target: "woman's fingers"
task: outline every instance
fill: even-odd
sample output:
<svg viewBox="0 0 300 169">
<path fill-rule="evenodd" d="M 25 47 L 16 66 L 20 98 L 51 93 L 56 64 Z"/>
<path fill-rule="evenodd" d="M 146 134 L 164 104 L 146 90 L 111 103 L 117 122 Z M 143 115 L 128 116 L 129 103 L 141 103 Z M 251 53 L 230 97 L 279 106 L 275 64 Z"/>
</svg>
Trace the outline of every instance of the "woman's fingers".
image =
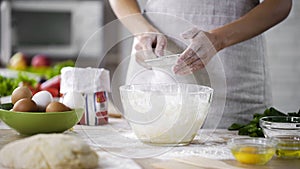
<svg viewBox="0 0 300 169">
<path fill-rule="evenodd" d="M 190 57 L 184 61 L 180 61 L 174 66 L 173 70 L 175 74 L 183 75 L 192 73 L 193 72 L 204 68 L 208 63 L 212 57 L 214 55 L 209 55 L 212 54 L 207 51 L 205 52 L 203 51 L 199 58 L 199 53 L 194 55 Z M 186 71 L 189 70 L 191 71 Z"/>
<path fill-rule="evenodd" d="M 143 49 L 140 43 L 137 43 L 134 47 L 136 51 L 141 51 Z"/>
<path fill-rule="evenodd" d="M 196 52 L 200 49 L 201 45 L 202 44 L 194 43 L 192 42 L 188 47 L 180 56 L 178 60 L 178 62 L 184 61 L 185 62 L 191 58 L 189 57 L 192 57 L 198 54 Z"/>
<path fill-rule="evenodd" d="M 193 43 L 191 43 L 187 49 L 181 54 L 177 61 L 177 63 L 174 67 L 173 69 L 176 74 L 178 73 L 181 74 L 191 73 L 190 65 L 200 59 L 199 54 L 198 56 L 196 52 L 200 49 L 201 45 L 200 47 L 201 44 Z"/>
<path fill-rule="evenodd" d="M 142 50 L 144 53 L 144 59 L 156 58 L 155 54 L 153 52 L 152 46 L 155 40 L 155 39 L 152 34 L 148 34 L 150 35 L 143 35 L 140 39 L 139 43 L 142 48 Z"/>
<path fill-rule="evenodd" d="M 167 45 L 167 41 L 166 37 L 160 34 L 158 35 L 157 36 L 156 41 L 156 45 L 154 51 L 154 53 L 158 56 L 163 56 L 164 54 L 164 50 L 165 50 Z"/>
<path fill-rule="evenodd" d="M 186 31 L 181 34 L 181 37 L 185 39 L 192 39 L 193 38 L 198 34 L 199 30 L 197 27 L 194 27 Z"/>
<path fill-rule="evenodd" d="M 150 66 L 145 63 L 145 59 L 146 59 L 144 54 L 143 47 L 142 48 L 141 44 L 137 43 L 135 46 L 136 51 L 134 55 L 135 55 L 136 62 L 142 66 L 148 69 L 151 69 L 151 66 Z"/>
<path fill-rule="evenodd" d="M 138 36 L 137 37 L 138 41 L 134 48 L 136 49 L 136 53 L 135 55 L 137 63 L 144 67 L 148 68 L 151 66 L 148 66 L 145 62 L 146 59 L 151 59 L 156 58 L 160 56 L 163 56 L 164 52 L 165 49 L 167 44 L 167 40 L 165 36 L 159 33 L 145 33 Z"/>
<path fill-rule="evenodd" d="M 192 63 L 188 65 L 188 64 L 175 65 L 173 68 L 174 73 L 179 75 L 183 75 L 190 74 L 193 72 L 201 69 L 204 68 L 204 67 L 206 63 L 199 58 Z"/>
<path fill-rule="evenodd" d="M 191 74 L 192 72 L 189 66 L 185 65 L 175 65 L 173 68 L 174 73 L 178 75 L 182 75 Z"/>
<path fill-rule="evenodd" d="M 208 50 L 210 49 L 203 46 L 200 46 L 198 52 L 196 52 L 190 48 L 188 48 L 182 53 L 183 57 L 185 53 L 185 56 L 183 60 L 182 57 L 179 58 L 176 65 L 175 65 L 173 69 L 175 74 L 183 75 L 192 73 L 193 72 L 201 69 L 205 67 L 205 66 L 209 61 L 213 55 L 212 55 L 211 51 Z"/>
</svg>

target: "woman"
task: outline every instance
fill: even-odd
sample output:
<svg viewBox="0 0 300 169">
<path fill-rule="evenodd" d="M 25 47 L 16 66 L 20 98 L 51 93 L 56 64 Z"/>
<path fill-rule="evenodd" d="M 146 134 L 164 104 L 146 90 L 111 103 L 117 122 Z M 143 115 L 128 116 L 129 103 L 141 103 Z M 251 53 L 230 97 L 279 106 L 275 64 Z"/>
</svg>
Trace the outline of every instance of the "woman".
<svg viewBox="0 0 300 169">
<path fill-rule="evenodd" d="M 286 18 L 291 10 L 292 0 L 265 0 L 260 3 L 259 0 L 149 0 L 145 6 L 145 14 L 153 12 L 177 17 L 190 22 L 197 26 L 182 32 L 182 38 L 191 40 L 189 46 L 181 53 L 179 58 L 173 68 L 173 71 L 178 75 L 182 75 L 183 82 L 190 83 L 189 74 L 194 75 L 198 84 L 200 71 L 210 62 L 217 53 L 221 60 L 225 73 L 227 88 L 226 102 L 222 121 L 218 128 L 226 128 L 234 122 L 245 122 L 249 121 L 254 113 L 260 113 L 271 105 L 271 96 L 267 63 L 266 62 L 263 38 L 260 34 L 277 24 Z M 135 50 L 144 52 L 137 56 L 137 61 L 143 64 L 143 59 L 150 57 L 160 56 L 164 55 L 164 52 L 171 42 L 164 35 L 170 29 L 174 29 L 174 26 L 168 28 L 169 24 L 158 23 L 159 17 L 155 18 L 150 16 L 146 19 L 141 13 L 139 6 L 135 0 L 110 0 L 110 3 L 116 15 L 135 37 L 137 40 L 134 46 Z M 210 43 L 206 43 L 208 38 Z"/>
</svg>

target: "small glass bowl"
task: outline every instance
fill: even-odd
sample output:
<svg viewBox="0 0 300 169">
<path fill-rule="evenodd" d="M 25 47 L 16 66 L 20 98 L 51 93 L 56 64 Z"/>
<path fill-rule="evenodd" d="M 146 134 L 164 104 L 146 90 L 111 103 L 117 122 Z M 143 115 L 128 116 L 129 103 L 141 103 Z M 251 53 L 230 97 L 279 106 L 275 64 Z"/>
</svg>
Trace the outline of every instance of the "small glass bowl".
<svg viewBox="0 0 300 169">
<path fill-rule="evenodd" d="M 260 120 L 260 126 L 262 129 L 265 136 L 265 137 L 269 137 L 269 138 L 281 135 L 288 135 L 295 136 L 293 135 L 299 136 L 300 134 L 300 117 L 284 116 L 270 116 L 268 117 L 262 117 Z"/>
<path fill-rule="evenodd" d="M 280 136 L 276 136 L 271 139 L 275 140 L 277 142 L 276 149 L 276 153 L 275 153 L 278 158 L 291 159 L 300 159 L 300 136 L 282 135 Z"/>
<path fill-rule="evenodd" d="M 275 151 L 276 141 L 272 139 L 262 138 L 231 138 L 227 143 L 227 144 L 236 160 L 242 163 L 246 164 L 263 165 L 270 161 L 274 155 Z"/>
</svg>

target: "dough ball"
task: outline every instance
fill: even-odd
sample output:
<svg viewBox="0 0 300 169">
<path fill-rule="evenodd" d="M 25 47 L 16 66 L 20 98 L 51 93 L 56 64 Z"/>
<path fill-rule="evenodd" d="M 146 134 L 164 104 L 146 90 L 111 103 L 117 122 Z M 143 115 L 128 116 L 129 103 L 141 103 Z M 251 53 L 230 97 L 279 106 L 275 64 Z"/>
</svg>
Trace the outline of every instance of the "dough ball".
<svg viewBox="0 0 300 169">
<path fill-rule="evenodd" d="M 0 166 L 15 169 L 20 169 L 18 168 L 27 169 L 92 169 L 98 167 L 98 156 L 96 152 L 92 150 L 89 146 L 78 137 L 61 134 L 40 134 L 38 135 L 32 136 L 24 139 L 15 141 L 4 146 L 0 151 Z"/>
</svg>

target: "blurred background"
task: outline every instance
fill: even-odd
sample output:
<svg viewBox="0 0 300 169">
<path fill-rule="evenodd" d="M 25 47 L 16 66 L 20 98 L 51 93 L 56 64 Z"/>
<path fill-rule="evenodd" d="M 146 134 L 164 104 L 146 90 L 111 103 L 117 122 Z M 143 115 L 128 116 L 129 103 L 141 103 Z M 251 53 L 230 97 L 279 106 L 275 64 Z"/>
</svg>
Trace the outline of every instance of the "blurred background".
<svg viewBox="0 0 300 169">
<path fill-rule="evenodd" d="M 0 56 L 1 72 L 5 69 L 11 58 L 16 52 L 22 52 L 26 57 L 30 59 L 36 55 L 41 54 L 45 55 L 50 58 L 52 62 L 64 60 L 76 60 L 79 55 L 83 61 L 81 66 L 87 66 L 94 65 L 99 58 L 103 58 L 99 66 L 110 70 L 112 76 L 115 69 L 124 59 L 130 55 L 132 41 L 131 37 L 126 38 L 119 42 L 117 41 L 121 38 L 129 34 L 119 23 L 114 26 L 108 26 L 109 30 L 108 33 L 102 34 L 98 32 L 97 36 L 90 37 L 104 25 L 108 25 L 116 19 L 109 5 L 107 0 L 46 0 L 26 1 L 15 0 L 5 1 L 1 1 L 1 13 Z M 267 51 L 271 75 L 274 107 L 286 112 L 293 111 L 298 111 L 300 107 L 300 65 L 300 27 L 300 1 L 294 0 L 292 11 L 287 19 L 275 27 L 267 31 L 265 34 L 267 45 Z M 141 7 L 145 4 L 146 0 L 139 0 Z M 113 45 L 112 49 L 108 45 Z M 88 45 L 85 44 L 88 40 Z M 80 50 L 84 47 L 84 50 Z M 111 43 L 118 42 L 114 44 Z"/>
<path fill-rule="evenodd" d="M 273 96 L 273 105 L 279 109 L 285 111 L 295 111 L 299 110 L 300 106 L 300 44 L 300 21 L 300 1 L 294 0 L 292 10 L 288 18 L 278 25 L 272 28 L 265 33 L 266 37 L 267 45 L 267 51 L 271 75 Z"/>
</svg>

